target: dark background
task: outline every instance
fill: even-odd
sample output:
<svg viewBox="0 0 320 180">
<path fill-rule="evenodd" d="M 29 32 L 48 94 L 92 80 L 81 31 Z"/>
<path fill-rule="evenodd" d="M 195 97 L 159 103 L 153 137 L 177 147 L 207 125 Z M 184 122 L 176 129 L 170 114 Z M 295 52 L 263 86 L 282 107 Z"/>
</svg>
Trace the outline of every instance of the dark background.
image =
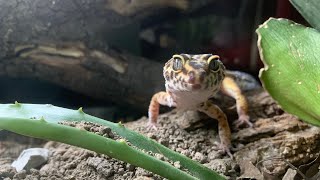
<svg viewBox="0 0 320 180">
<path fill-rule="evenodd" d="M 14 46 L 14 42 L 48 39 L 53 41 L 58 39 L 69 41 L 81 40 L 90 47 L 107 47 L 164 64 L 174 53 L 187 53 L 191 54 L 208 53 L 218 54 L 228 69 L 234 69 L 248 72 L 256 77 L 260 68 L 263 66 L 257 53 L 255 28 L 269 17 L 281 17 L 291 19 L 301 23 L 305 23 L 287 0 L 211 0 L 189 1 L 188 9 L 184 10 L 164 4 L 158 6 L 142 8 L 129 15 L 120 14 L 106 4 L 109 1 L 64 1 L 56 0 L 54 4 L 50 1 L 24 1 L 8 1 L 0 0 L 0 34 L 2 38 L 0 47 Z M 147 113 L 147 109 L 138 111 L 132 104 L 120 104 L 113 100 L 103 100 L 86 95 L 38 78 L 25 77 L 22 75 L 18 77 L 0 76 L 0 103 L 11 103 L 15 101 L 26 103 L 52 104 L 63 107 L 76 109 L 81 106 L 87 113 L 113 121 L 126 121 L 135 119 Z M 5 38 L 8 34 L 4 30 L 9 24 L 4 19 L 10 18 L 10 14 L 15 14 L 10 22 L 17 23 L 17 28 L 27 29 L 47 18 L 51 22 L 46 26 L 53 29 L 57 28 L 59 33 L 41 33 L 50 31 L 39 31 L 35 34 L 19 33 L 11 40 L 6 41 Z M 83 23 L 82 19 L 91 19 L 84 25 L 87 31 L 68 32 L 69 27 Z M 38 16 L 24 19 L 25 27 L 20 17 L 30 17 L 25 13 L 25 7 L 32 7 Z M 1 48 L 0 58 L 11 56 L 10 51 Z M 67 16 L 62 13 L 68 10 L 75 11 Z M 44 11 L 49 8 L 53 13 L 49 15 Z M 95 14 L 91 15 L 89 10 L 95 9 Z M 64 19 L 72 20 L 64 23 Z M 131 95 L 125 94 L 124 98 Z M 151 99 L 147 95 L 145 98 Z"/>
</svg>

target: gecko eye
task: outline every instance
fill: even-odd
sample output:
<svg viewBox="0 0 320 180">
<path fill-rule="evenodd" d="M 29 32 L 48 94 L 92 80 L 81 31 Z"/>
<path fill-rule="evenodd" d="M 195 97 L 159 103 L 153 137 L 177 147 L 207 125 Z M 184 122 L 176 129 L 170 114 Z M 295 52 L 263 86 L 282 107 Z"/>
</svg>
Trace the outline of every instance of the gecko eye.
<svg viewBox="0 0 320 180">
<path fill-rule="evenodd" d="M 210 70 L 214 72 L 218 71 L 220 67 L 219 56 L 215 55 L 214 55 L 210 57 L 207 62 L 208 62 L 208 66 Z"/>
<path fill-rule="evenodd" d="M 174 55 L 173 58 L 173 70 L 175 71 L 179 71 L 183 69 L 183 66 L 185 61 L 183 57 L 179 55 Z"/>
</svg>

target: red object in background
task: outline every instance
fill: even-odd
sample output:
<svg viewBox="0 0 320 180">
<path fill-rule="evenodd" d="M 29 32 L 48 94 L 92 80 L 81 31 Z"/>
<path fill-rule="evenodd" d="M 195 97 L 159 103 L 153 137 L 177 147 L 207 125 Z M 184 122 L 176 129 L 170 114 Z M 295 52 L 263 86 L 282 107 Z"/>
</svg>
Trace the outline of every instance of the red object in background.
<svg viewBox="0 0 320 180">
<path fill-rule="evenodd" d="M 218 52 L 219 55 L 221 60 L 226 66 L 228 69 L 232 69 L 239 70 L 239 69 L 247 71 L 250 64 L 250 54 L 251 40 L 245 40 L 234 44 L 236 44 L 237 45 L 230 47 L 217 47 L 211 48 L 207 51 L 210 52 Z"/>
<path fill-rule="evenodd" d="M 225 64 L 228 69 L 233 69 L 245 71 L 255 74 L 258 74 L 259 69 L 263 67 L 263 63 L 260 59 L 259 54 L 255 55 L 256 59 L 251 59 L 251 47 L 253 47 L 253 43 L 257 43 L 251 40 L 252 37 L 242 37 L 238 39 L 247 39 L 245 40 L 239 40 L 233 43 L 233 45 L 226 47 L 227 46 L 221 47 L 217 46 L 214 42 L 209 49 L 208 47 L 208 52 L 217 52 L 221 58 L 222 62 Z M 286 18 L 302 24 L 307 25 L 307 23 L 295 8 L 291 4 L 288 0 L 277 0 L 276 3 L 275 11 L 273 15 L 264 11 L 262 17 L 260 17 L 261 21 L 259 24 L 261 24 L 265 21 L 270 17 L 282 18 Z M 252 68 L 252 62 L 250 61 L 255 61 L 254 65 Z M 259 53 L 258 51 L 255 53 Z"/>
<path fill-rule="evenodd" d="M 278 18 L 290 18 L 292 15 L 292 6 L 290 2 L 288 1 L 290 0 L 277 0 L 276 14 L 275 17 Z"/>
<path fill-rule="evenodd" d="M 308 24 L 298 11 L 297 11 L 289 1 L 290 0 L 277 0 L 277 4 L 275 17 L 278 18 L 286 18 L 294 21 L 301 24 L 308 26 Z"/>
</svg>

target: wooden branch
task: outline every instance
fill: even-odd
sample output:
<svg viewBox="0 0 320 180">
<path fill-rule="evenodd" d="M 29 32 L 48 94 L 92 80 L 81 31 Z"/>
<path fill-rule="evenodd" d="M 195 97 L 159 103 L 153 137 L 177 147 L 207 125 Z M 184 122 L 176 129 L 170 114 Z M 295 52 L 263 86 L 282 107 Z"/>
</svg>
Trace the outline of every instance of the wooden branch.
<svg viewBox="0 0 320 180">
<path fill-rule="evenodd" d="M 164 81 L 162 75 L 162 65 L 158 63 L 142 58 L 133 56 L 125 53 L 121 53 L 110 49 L 105 52 L 99 50 L 87 48 L 83 43 L 62 43 L 58 44 L 27 44 L 16 47 L 14 51 L 15 55 L 4 59 L 0 59 L 0 75 L 4 75 L 12 77 L 29 77 L 51 82 L 64 87 L 99 99 L 110 100 L 116 103 L 124 105 L 131 105 L 139 109 L 144 109 L 146 108 L 153 93 L 164 88 Z"/>
</svg>

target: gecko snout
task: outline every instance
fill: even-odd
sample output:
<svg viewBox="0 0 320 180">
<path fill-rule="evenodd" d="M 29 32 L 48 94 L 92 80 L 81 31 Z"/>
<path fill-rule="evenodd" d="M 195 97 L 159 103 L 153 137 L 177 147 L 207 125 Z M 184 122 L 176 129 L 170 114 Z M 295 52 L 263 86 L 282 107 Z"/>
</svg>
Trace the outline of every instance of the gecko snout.
<svg viewBox="0 0 320 180">
<path fill-rule="evenodd" d="M 188 77 L 187 82 L 191 84 L 195 84 L 196 80 L 195 72 L 194 71 L 190 71 L 188 74 Z"/>
<path fill-rule="evenodd" d="M 191 71 L 188 73 L 188 77 L 187 82 L 191 84 L 196 84 L 197 82 L 197 78 L 199 82 L 197 83 L 202 83 L 204 80 L 207 74 L 207 72 L 205 71 L 201 71 L 196 74 L 194 73 L 196 72 Z"/>
<path fill-rule="evenodd" d="M 190 71 L 188 74 L 187 83 L 188 81 L 189 85 L 190 83 L 193 90 L 198 90 L 202 88 L 200 87 L 202 87 L 200 83 L 202 82 L 201 77 L 202 77 L 200 72 L 200 74 L 195 74 L 195 72 L 194 71 Z M 199 75 L 199 79 L 197 82 L 197 78 Z M 198 82 L 199 81 L 201 82 Z"/>
</svg>

